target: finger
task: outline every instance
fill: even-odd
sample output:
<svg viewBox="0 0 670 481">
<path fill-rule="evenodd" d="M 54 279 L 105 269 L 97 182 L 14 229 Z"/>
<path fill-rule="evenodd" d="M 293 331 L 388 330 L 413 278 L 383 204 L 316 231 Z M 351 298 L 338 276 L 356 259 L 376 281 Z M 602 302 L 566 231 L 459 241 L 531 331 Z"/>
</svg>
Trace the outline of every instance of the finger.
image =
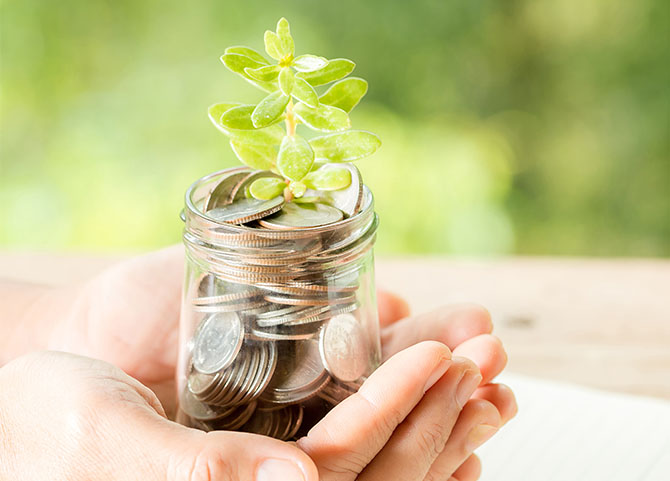
<svg viewBox="0 0 670 481">
<path fill-rule="evenodd" d="M 503 384 L 486 384 L 475 391 L 473 398 L 486 400 L 496 406 L 501 417 L 501 423 L 504 424 L 510 420 L 517 414 L 518 408 L 517 402 L 513 391 L 507 386 Z"/>
<path fill-rule="evenodd" d="M 382 329 L 382 339 L 383 359 L 387 359 L 396 353 L 412 345 L 425 340 L 434 340 L 442 343 L 453 349 L 466 340 L 478 335 L 492 332 L 491 316 L 488 311 L 480 306 L 472 304 L 460 304 L 446 307 L 442 307 L 430 312 L 402 320 Z"/>
<path fill-rule="evenodd" d="M 483 377 L 482 384 L 486 384 L 496 377 L 506 366 L 508 358 L 505 350 L 499 338 L 489 334 L 483 334 L 464 341 L 454 349 L 454 354 L 471 359 L 480 369 Z"/>
<path fill-rule="evenodd" d="M 377 300 L 379 316 L 379 322 L 382 327 L 389 325 L 410 315 L 410 309 L 408 303 L 401 297 L 388 291 L 381 289 L 377 289 Z"/>
<path fill-rule="evenodd" d="M 358 477 L 358 481 L 372 481 L 382 479 L 386 481 L 423 479 L 436 458 L 443 450 L 462 407 L 479 385 L 481 375 L 474 363 L 464 358 L 452 358 L 452 362 L 447 371 L 433 387 L 428 390 L 420 402 L 396 429 L 386 445 Z"/>
<path fill-rule="evenodd" d="M 448 479 L 473 452 L 478 447 L 491 437 L 498 429 L 501 423 L 500 415 L 494 404 L 482 399 L 470 399 L 465 405 L 442 452 L 434 462 L 425 478 L 426 481 L 435 481 Z"/>
<path fill-rule="evenodd" d="M 481 472 L 481 462 L 477 455 L 471 454 L 466 460 L 453 474 L 449 481 L 475 481 L 480 478 Z"/>
<path fill-rule="evenodd" d="M 156 480 L 239 481 L 318 481 L 318 473 L 316 467 L 306 454 L 293 445 L 267 437 L 247 433 L 218 431 L 205 433 L 173 424 L 167 433 L 158 432 L 162 437 L 156 439 L 156 443 L 165 443 L 165 435 L 171 438 L 171 442 L 163 449 L 163 456 L 155 470 L 161 474 Z"/>
<path fill-rule="evenodd" d="M 357 392 L 338 405 L 303 438 L 297 444 L 312 458 L 318 467 L 321 481 L 352 481 L 386 444 L 396 428 L 414 408 L 424 395 L 442 376 L 451 364 L 451 356 L 447 347 L 437 342 L 424 342 L 411 347 L 399 353 L 381 366 L 372 374 Z"/>
</svg>

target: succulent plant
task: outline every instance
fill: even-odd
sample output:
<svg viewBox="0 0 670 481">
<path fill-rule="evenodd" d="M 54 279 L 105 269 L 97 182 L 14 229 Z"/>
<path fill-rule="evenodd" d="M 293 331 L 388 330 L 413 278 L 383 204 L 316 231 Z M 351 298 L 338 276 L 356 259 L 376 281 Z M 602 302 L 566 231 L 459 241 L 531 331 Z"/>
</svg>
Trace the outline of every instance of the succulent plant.
<svg viewBox="0 0 670 481">
<path fill-rule="evenodd" d="M 216 127 L 229 137 L 232 150 L 241 162 L 254 169 L 270 171 L 277 175 L 258 178 L 249 187 L 247 194 L 257 199 L 269 199 L 283 195 L 287 201 L 304 202 L 314 201 L 314 197 L 304 197 L 306 192 L 318 193 L 345 189 L 351 184 L 351 171 L 343 168 L 320 169 L 326 163 L 351 162 L 370 155 L 382 145 L 377 135 L 366 131 L 351 129 L 349 114 L 367 92 L 368 84 L 363 78 L 348 77 L 356 65 L 351 60 L 340 58 L 330 60 L 311 54 L 296 55 L 288 21 L 283 17 L 277 24 L 276 31 L 266 31 L 264 37 L 265 50 L 272 62 L 250 47 L 236 46 L 227 48 L 220 59 L 227 68 L 267 94 L 258 104 L 218 103 L 209 107 L 209 117 Z M 302 132 L 302 127 L 324 134 L 316 135 Z M 330 87 L 320 94 L 316 90 L 331 83 Z"/>
</svg>

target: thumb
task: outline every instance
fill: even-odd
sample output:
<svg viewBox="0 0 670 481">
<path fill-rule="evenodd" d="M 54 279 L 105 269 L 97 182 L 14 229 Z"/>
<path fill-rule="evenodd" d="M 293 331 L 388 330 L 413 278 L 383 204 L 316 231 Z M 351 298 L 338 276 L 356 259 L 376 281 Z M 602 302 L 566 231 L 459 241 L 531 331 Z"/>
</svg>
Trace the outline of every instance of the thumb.
<svg viewBox="0 0 670 481">
<path fill-rule="evenodd" d="M 173 481 L 318 481 L 318 472 L 313 462 L 302 450 L 291 444 L 260 435 L 238 432 L 214 431 L 207 433 L 182 426 L 155 415 L 153 420 L 141 428 L 143 435 L 147 437 L 146 447 L 153 460 L 151 471 L 157 472 L 157 479 Z"/>
</svg>

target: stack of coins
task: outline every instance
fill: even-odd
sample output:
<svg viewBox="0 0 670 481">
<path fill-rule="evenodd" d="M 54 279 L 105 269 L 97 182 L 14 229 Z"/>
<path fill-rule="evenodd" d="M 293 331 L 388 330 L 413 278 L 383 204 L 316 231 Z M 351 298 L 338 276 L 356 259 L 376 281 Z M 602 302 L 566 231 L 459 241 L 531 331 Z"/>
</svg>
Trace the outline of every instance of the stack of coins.
<svg viewBox="0 0 670 481">
<path fill-rule="evenodd" d="M 371 252 L 378 221 L 371 208 L 372 198 L 354 165 L 337 164 L 350 170 L 352 182 L 346 190 L 327 193 L 309 191 L 304 195 L 315 202 L 286 202 L 283 197 L 267 200 L 252 199 L 248 193 L 249 185 L 258 178 L 277 176 L 270 171 L 252 171 L 245 168 L 229 170 L 204 197 L 199 209 L 204 218 L 224 227 L 207 229 L 206 241 L 192 234 L 188 227 L 184 237 L 189 258 L 197 267 L 186 295 L 184 308 L 192 320 L 180 396 L 180 421 L 204 430 L 222 429 L 247 431 L 286 440 L 293 439 L 305 432 L 331 408 L 356 391 L 378 362 L 377 330 L 368 328 L 361 295 L 363 291 L 361 281 L 366 262 L 371 262 Z M 363 210 L 370 214 L 361 219 Z"/>
</svg>

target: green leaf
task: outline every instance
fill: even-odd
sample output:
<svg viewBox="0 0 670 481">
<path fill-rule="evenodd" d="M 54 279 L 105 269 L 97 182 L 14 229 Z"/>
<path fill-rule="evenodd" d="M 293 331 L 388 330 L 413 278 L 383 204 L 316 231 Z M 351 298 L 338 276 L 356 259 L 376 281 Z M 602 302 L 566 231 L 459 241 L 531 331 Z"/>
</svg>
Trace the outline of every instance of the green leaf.
<svg viewBox="0 0 670 481">
<path fill-rule="evenodd" d="M 332 168 L 328 169 L 322 169 L 311 172 L 304 177 L 303 181 L 306 186 L 311 189 L 325 191 L 339 190 L 348 187 L 351 183 L 351 173 L 348 169 L 340 168 Z"/>
<path fill-rule="evenodd" d="M 296 76 L 303 78 L 313 86 L 320 86 L 343 78 L 350 74 L 355 69 L 355 63 L 350 60 L 341 58 L 343 59 L 331 59 L 326 66 L 318 70 L 311 72 L 299 72 Z"/>
<path fill-rule="evenodd" d="M 237 103 L 218 103 L 211 105 L 208 109 L 208 116 L 213 124 L 221 131 L 225 134 L 229 136 L 231 135 L 230 129 L 226 127 L 221 123 L 221 119 L 224 113 L 228 110 L 241 104 Z"/>
<path fill-rule="evenodd" d="M 307 197 L 301 197 L 293 199 L 293 202 L 301 204 L 301 203 L 305 203 L 305 204 L 318 202 L 322 200 L 320 197 L 316 196 L 311 196 Z"/>
<path fill-rule="evenodd" d="M 381 146 L 381 142 L 377 136 L 369 132 L 358 130 L 349 131 L 322 136 L 311 139 L 310 144 L 314 150 L 316 159 L 331 162 L 340 162 L 353 161 L 371 155 Z"/>
<path fill-rule="evenodd" d="M 285 134 L 284 129 L 278 125 L 273 125 L 265 128 L 254 130 L 231 130 L 231 139 L 239 141 L 243 143 L 255 145 L 267 145 L 278 146 L 282 140 Z"/>
<path fill-rule="evenodd" d="M 245 143 L 239 140 L 231 140 L 230 144 L 233 151 L 239 160 L 246 165 L 252 168 L 260 170 L 268 170 L 273 167 L 274 167 L 277 156 L 277 150 L 275 146 L 269 145 L 261 145 Z"/>
<path fill-rule="evenodd" d="M 284 56 L 293 55 L 294 53 L 294 41 L 290 33 L 290 29 L 289 22 L 283 17 L 278 21 L 276 29 L 276 33 L 281 43 L 281 50 L 284 54 Z"/>
<path fill-rule="evenodd" d="M 265 97 L 256 107 L 251 115 L 251 119 L 254 127 L 259 128 L 267 126 L 271 124 L 279 118 L 283 113 L 289 101 L 289 97 L 285 95 L 280 91 L 277 91 Z"/>
<path fill-rule="evenodd" d="M 261 54 L 254 50 L 250 48 L 243 46 L 233 46 L 226 48 L 225 53 L 238 54 L 246 56 L 260 63 L 265 65 L 269 65 L 269 63 Z"/>
<path fill-rule="evenodd" d="M 226 111 L 221 117 L 221 123 L 226 127 L 230 129 L 235 129 L 250 130 L 255 128 L 251 120 L 251 115 L 256 106 L 254 105 L 240 105 L 232 108 Z"/>
<path fill-rule="evenodd" d="M 262 67 L 256 69 L 246 68 L 244 70 L 245 74 L 255 80 L 266 82 L 271 82 L 277 79 L 278 74 L 279 76 L 280 67 L 276 65 L 270 65 Z"/>
<path fill-rule="evenodd" d="M 276 165 L 281 175 L 293 181 L 300 181 L 309 171 L 314 159 L 314 154 L 308 142 L 298 135 L 290 136 L 286 135 L 282 141 L 279 151 Z"/>
<path fill-rule="evenodd" d="M 307 188 L 305 184 L 299 181 L 294 181 L 289 184 L 289 188 L 292 194 L 297 198 L 301 198 L 304 194 Z"/>
<path fill-rule="evenodd" d="M 266 177 L 255 180 L 250 186 L 249 191 L 254 198 L 262 200 L 270 200 L 282 194 L 286 185 L 285 180 L 276 178 Z"/>
<path fill-rule="evenodd" d="M 286 67 L 281 69 L 279 76 L 279 88 L 285 95 L 290 96 L 293 90 L 295 82 L 295 77 L 293 72 L 290 68 Z"/>
<path fill-rule="evenodd" d="M 359 102 L 363 96 L 367 93 L 368 87 L 367 82 L 363 79 L 355 77 L 351 77 L 337 82 L 330 87 L 319 99 L 321 103 L 339 108 L 349 113 Z"/>
<path fill-rule="evenodd" d="M 241 76 L 250 83 L 255 86 L 269 92 L 273 92 L 277 90 L 277 85 L 273 82 L 265 82 L 256 80 L 250 77 L 245 71 L 246 68 L 257 69 L 267 65 L 244 55 L 233 53 L 227 53 L 220 57 L 222 61 L 227 68 L 233 72 Z"/>
<path fill-rule="evenodd" d="M 294 112 L 297 117 L 306 125 L 312 129 L 324 131 L 338 131 L 345 130 L 350 127 L 350 120 L 347 113 L 338 108 L 326 105 L 320 105 L 316 108 L 311 108 L 303 103 L 298 103 L 295 107 Z"/>
<path fill-rule="evenodd" d="M 303 79 L 296 77 L 295 82 L 293 89 L 292 94 L 298 101 L 302 102 L 312 108 L 318 107 L 319 103 L 318 96 L 316 92 L 312 86 Z"/>
<path fill-rule="evenodd" d="M 271 31 L 267 30 L 264 35 L 264 39 L 265 49 L 269 56 L 276 60 L 280 60 L 284 57 L 282 43 L 277 34 Z"/>
<path fill-rule="evenodd" d="M 302 55 L 298 57 L 293 60 L 292 65 L 297 71 L 302 72 L 312 72 L 324 68 L 328 64 L 328 60 L 323 57 L 312 55 L 306 54 L 308 55 Z"/>
</svg>

